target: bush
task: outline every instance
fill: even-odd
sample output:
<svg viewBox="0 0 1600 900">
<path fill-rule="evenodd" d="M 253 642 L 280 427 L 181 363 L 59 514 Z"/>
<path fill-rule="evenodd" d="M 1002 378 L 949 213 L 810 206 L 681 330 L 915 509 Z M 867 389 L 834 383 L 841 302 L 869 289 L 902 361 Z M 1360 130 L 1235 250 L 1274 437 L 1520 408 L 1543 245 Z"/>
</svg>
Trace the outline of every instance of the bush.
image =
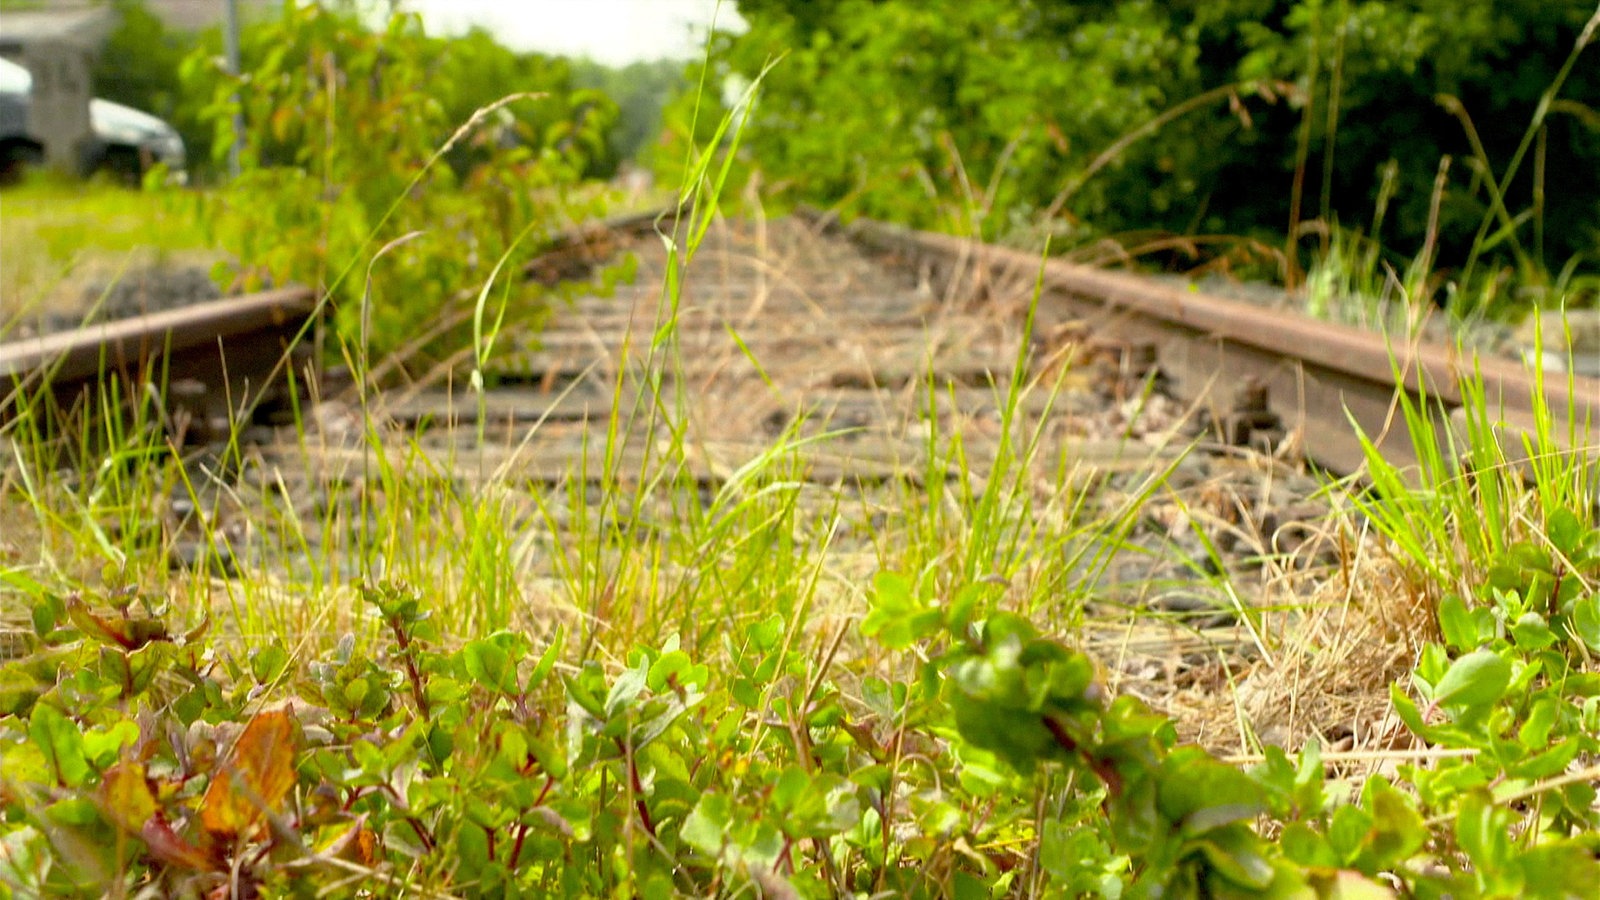
<svg viewBox="0 0 1600 900">
<path fill-rule="evenodd" d="M 370 349 L 379 354 L 415 343 L 420 335 L 449 336 L 471 297 L 503 256 L 534 250 L 539 230 L 574 212 L 572 189 L 601 155 L 615 106 L 597 94 L 571 91 L 564 64 L 537 56 L 512 54 L 481 31 L 450 42 L 427 37 L 416 15 L 394 15 L 382 31 L 369 30 L 352 14 L 286 3 L 280 19 L 248 28 L 242 37 L 243 76 L 231 78 L 203 51 L 185 62 L 186 83 L 196 95 L 211 98 L 205 113 L 215 129 L 218 159 L 232 143 L 232 115 L 243 116 L 242 175 L 206 202 L 223 245 L 247 265 L 245 286 L 294 281 L 329 290 L 341 334 L 352 339 L 361 331 L 363 300 L 370 295 Z"/>
<path fill-rule="evenodd" d="M 803 198 L 919 225 L 978 226 L 991 238 L 1048 213 L 1062 226 L 1093 235 L 1148 229 L 1199 234 L 1277 235 L 1313 218 L 1328 226 L 1370 220 L 1390 160 L 1401 173 L 1383 239 L 1412 252 L 1424 243 L 1439 158 L 1453 156 L 1440 217 L 1439 262 L 1459 266 L 1489 240 L 1475 241 L 1480 224 L 1493 216 L 1500 256 L 1558 269 L 1570 259 L 1593 271 L 1600 263 L 1600 133 L 1600 65 L 1575 65 L 1534 135 L 1534 146 L 1506 188 L 1504 216 L 1492 210 L 1491 179 L 1502 177 L 1595 9 L 1590 0 L 1376 0 L 1332 3 L 1319 0 L 1087 0 L 1051 4 L 1032 0 L 825 0 L 739 0 L 749 31 L 719 45 L 721 70 L 751 76 L 772 59 L 787 54 L 766 82 L 748 137 L 756 159 Z M 1151 122 L 1160 128 L 1122 147 L 1116 142 Z"/>
</svg>

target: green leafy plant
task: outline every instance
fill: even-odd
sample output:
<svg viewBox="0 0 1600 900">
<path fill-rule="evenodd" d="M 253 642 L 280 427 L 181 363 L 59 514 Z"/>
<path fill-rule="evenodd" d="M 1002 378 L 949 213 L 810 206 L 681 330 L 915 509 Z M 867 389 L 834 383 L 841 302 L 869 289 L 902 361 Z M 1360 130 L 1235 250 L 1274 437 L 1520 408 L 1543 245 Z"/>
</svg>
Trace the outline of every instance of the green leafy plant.
<svg viewBox="0 0 1600 900">
<path fill-rule="evenodd" d="M 776 57 L 786 56 L 750 117 L 750 144 L 775 194 L 904 224 L 995 237 L 1056 234 L 1061 250 L 1109 237 L 1134 248 L 1151 245 L 1157 264 L 1192 265 L 1225 235 L 1271 241 L 1286 248 L 1266 275 L 1299 285 L 1303 257 L 1329 257 L 1333 236 L 1386 205 L 1382 231 L 1369 233 L 1419 308 L 1427 286 L 1462 313 L 1520 314 L 1535 291 L 1547 294 L 1596 269 L 1594 234 L 1596 67 L 1587 64 L 1597 11 L 1589 0 L 1462 5 L 1448 0 L 1055 3 L 741 0 L 737 7 L 750 28 L 717 44 L 713 72 L 750 75 Z M 1385 281 L 1375 259 L 1357 277 Z M 1514 78 L 1493 63 L 1518 60 Z"/>
<path fill-rule="evenodd" d="M 395 14 L 381 31 L 368 30 L 351 14 L 313 5 L 286 4 L 280 17 L 246 29 L 242 51 L 247 69 L 236 79 L 221 71 L 211 56 L 199 51 L 185 62 L 186 90 L 211 97 L 208 113 L 217 131 L 217 152 L 238 151 L 243 173 L 205 203 L 208 219 L 224 247 L 248 266 L 239 279 L 246 287 L 297 280 L 328 291 L 341 333 L 353 342 L 366 316 L 372 353 L 456 343 L 471 315 L 473 290 L 531 226 L 554 232 L 567 217 L 588 215 L 592 196 L 573 190 L 602 149 L 615 106 L 597 94 L 571 91 L 565 69 L 538 56 L 514 56 L 481 31 L 453 44 L 426 36 L 416 14 Z M 417 232 L 371 268 L 368 285 L 349 275 L 377 249 Z M 236 116 L 244 124 L 243 139 L 236 143 L 231 129 Z M 432 86 L 427 97 L 414 93 L 419 84 Z M 521 252 L 533 253 L 539 242 L 529 241 Z"/>
</svg>

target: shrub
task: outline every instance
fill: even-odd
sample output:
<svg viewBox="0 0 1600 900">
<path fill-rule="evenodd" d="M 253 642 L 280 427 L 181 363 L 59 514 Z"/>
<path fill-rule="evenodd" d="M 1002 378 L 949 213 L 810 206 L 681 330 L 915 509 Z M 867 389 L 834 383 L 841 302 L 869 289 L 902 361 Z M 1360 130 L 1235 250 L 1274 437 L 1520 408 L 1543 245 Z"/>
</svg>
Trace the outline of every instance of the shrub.
<svg viewBox="0 0 1600 900">
<path fill-rule="evenodd" d="M 1279 235 L 1315 218 L 1325 226 L 1369 219 L 1391 159 L 1400 173 L 1383 240 L 1413 251 L 1424 243 L 1439 159 L 1454 156 L 1439 223 L 1439 263 L 1455 267 L 1486 244 L 1506 259 L 1527 258 L 1554 271 L 1575 257 L 1580 269 L 1600 267 L 1600 132 L 1593 109 L 1600 100 L 1600 66 L 1580 64 L 1559 77 L 1595 9 L 1589 0 L 1323 2 L 1319 0 L 1204 0 L 1046 3 L 1029 0 L 829 0 L 822 2 L 739 0 L 749 31 L 719 45 L 721 71 L 751 75 L 782 54 L 751 122 L 750 145 L 769 173 L 804 199 L 923 226 L 976 223 L 991 238 L 1048 212 L 1058 228 L 1088 225 L 1092 235 L 1146 229 L 1202 234 Z M 1530 132 L 1535 145 L 1505 189 L 1505 215 L 1496 212 L 1493 188 Z M 1494 224 L 1486 240 L 1474 240 L 1484 221 Z"/>
<path fill-rule="evenodd" d="M 429 38 L 415 14 L 396 14 L 382 30 L 368 30 L 353 14 L 288 3 L 279 19 L 250 27 L 242 36 L 243 76 L 231 78 L 204 52 L 187 59 L 184 71 L 190 90 L 212 99 L 206 112 L 215 129 L 218 158 L 231 144 L 233 114 L 243 119 L 242 175 L 207 201 L 208 214 L 224 246 L 249 266 L 242 277 L 247 286 L 294 280 L 328 290 L 341 334 L 353 339 L 361 329 L 363 303 L 370 298 L 370 349 L 379 353 L 404 347 L 435 327 L 442 337 L 455 321 L 464 325 L 472 295 L 496 263 L 522 245 L 524 237 L 575 213 L 573 188 L 600 154 L 615 106 L 597 94 L 570 91 L 565 66 L 541 57 L 514 55 L 480 31 L 450 42 Z"/>
</svg>

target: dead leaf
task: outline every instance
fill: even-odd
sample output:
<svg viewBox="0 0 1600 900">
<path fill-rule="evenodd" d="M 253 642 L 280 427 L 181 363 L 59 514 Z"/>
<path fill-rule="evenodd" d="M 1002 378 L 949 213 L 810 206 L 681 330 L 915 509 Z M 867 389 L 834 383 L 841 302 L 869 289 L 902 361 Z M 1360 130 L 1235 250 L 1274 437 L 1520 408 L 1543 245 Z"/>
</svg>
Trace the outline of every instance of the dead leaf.
<svg viewBox="0 0 1600 900">
<path fill-rule="evenodd" d="M 329 840 L 319 852 L 320 857 L 345 860 L 369 868 L 376 865 L 378 858 L 376 833 L 366 826 L 366 815 L 357 818 L 348 829 Z"/>
<path fill-rule="evenodd" d="M 185 840 L 174 832 L 165 820 L 157 814 L 146 820 L 138 833 L 155 858 L 168 865 L 200 871 L 220 868 L 218 861 L 201 849 Z"/>
<path fill-rule="evenodd" d="M 107 769 L 100 787 L 99 798 L 102 812 L 114 826 L 127 833 L 134 835 L 141 834 L 146 823 L 155 816 L 157 809 L 156 802 L 147 782 L 144 765 L 134 762 L 120 762 Z"/>
<path fill-rule="evenodd" d="M 220 837 L 247 835 L 263 821 L 267 812 L 277 809 L 294 783 L 295 723 L 290 710 L 278 710 L 260 713 L 253 717 L 236 743 L 227 762 L 218 765 L 202 799 L 200 812 L 202 825 L 209 834 Z"/>
</svg>

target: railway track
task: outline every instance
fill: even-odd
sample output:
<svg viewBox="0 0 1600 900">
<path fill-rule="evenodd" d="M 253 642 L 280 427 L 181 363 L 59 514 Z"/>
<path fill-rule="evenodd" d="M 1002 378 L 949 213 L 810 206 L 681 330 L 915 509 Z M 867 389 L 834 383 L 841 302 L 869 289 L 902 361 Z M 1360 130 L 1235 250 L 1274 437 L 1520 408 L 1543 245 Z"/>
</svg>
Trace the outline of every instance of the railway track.
<svg viewBox="0 0 1600 900">
<path fill-rule="evenodd" d="M 311 288 L 293 286 L 89 324 L 80 328 L 0 343 L 0 426 L 28 412 L 46 432 L 63 423 L 100 418 L 106 399 L 121 407 L 138 406 L 153 398 L 171 436 L 184 446 L 223 440 L 255 424 L 266 425 L 289 417 L 309 382 L 322 378 L 321 361 L 314 356 L 314 332 L 322 307 Z M 615 238 L 649 230 L 659 213 L 650 212 L 579 225 L 548 237 L 543 252 L 524 269 L 525 278 L 550 283 L 586 276 L 599 261 L 613 255 Z"/>
<path fill-rule="evenodd" d="M 638 279 L 608 296 L 583 296 L 558 309 L 539 334 L 504 334 L 475 377 L 458 364 L 413 383 L 323 400 L 290 423 L 260 415 L 283 373 L 312 363 L 283 356 L 317 310 L 309 293 L 288 291 L 166 313 L 0 348 L 10 417 L 47 395 L 67 410 L 114 377 L 180 388 L 197 419 L 237 431 L 240 410 L 259 413 L 239 465 L 174 499 L 158 526 L 173 565 L 223 573 L 294 570 L 325 584 L 356 579 L 373 510 L 393 498 L 428 503 L 441 496 L 490 498 L 520 549 L 512 562 L 524 596 L 575 591 L 552 566 L 599 516 L 647 522 L 685 516 L 685 496 L 713 509 L 729 486 L 786 484 L 814 521 L 849 522 L 826 540 L 830 577 L 852 586 L 871 580 L 878 534 L 923 498 L 978 495 L 992 479 L 1007 478 L 1049 529 L 1069 526 L 1077 501 L 1139 511 L 1125 534 L 1097 560 L 1095 602 L 1111 609 L 1155 609 L 1179 621 L 1164 631 L 1081 636 L 1149 690 L 1182 690 L 1266 650 L 1244 611 L 1295 602 L 1291 581 L 1337 570 L 1340 541 L 1312 466 L 1349 474 L 1361 464 L 1349 420 L 1384 438 L 1384 452 L 1403 462 L 1409 447 L 1391 412 L 1395 388 L 1388 347 L 1377 337 L 1163 287 L 1136 278 L 1040 261 L 1026 255 L 864 222 L 842 230 L 819 216 L 714 223 L 676 298 L 663 294 L 668 221 L 648 214 L 567 233 L 525 271 L 530 279 L 569 280 L 624 252 L 637 257 Z M 1399 355 L 1409 388 L 1425 383 L 1446 418 L 1467 366 L 1444 350 L 1410 346 Z M 1506 422 L 1530 419 L 1531 379 L 1518 366 L 1486 361 L 1480 367 Z M 1549 380 L 1552 403 L 1591 423 L 1600 391 L 1594 382 Z M 447 505 L 390 518 L 391 531 L 459 528 Z M 1180 651 L 1190 675 L 1172 674 L 1161 657 Z M 388 555 L 427 544 L 392 535 Z M 579 608 L 573 597 L 535 607 Z"/>
<path fill-rule="evenodd" d="M 1029 255 L 868 222 L 842 230 L 814 214 L 804 219 L 729 226 L 693 268 L 687 291 L 675 309 L 660 295 L 665 253 L 654 235 L 602 246 L 635 252 L 642 261 L 638 283 L 613 298 L 585 299 L 556 315 L 545 332 L 497 353 L 480 374 L 495 386 L 480 396 L 447 390 L 399 391 L 377 398 L 372 408 L 400 433 L 450 434 L 484 420 L 486 444 L 465 455 L 451 439 L 424 443 L 435 471 L 459 476 L 473 470 L 540 484 L 611 478 L 618 468 L 584 463 L 608 439 L 613 415 L 624 423 L 623 472 L 659 456 L 656 412 L 677 401 L 683 475 L 706 485 L 725 480 L 786 436 L 796 437 L 800 467 L 814 481 L 915 481 L 990 468 L 1001 451 L 997 432 L 1014 373 L 1024 376 L 1009 454 L 1033 437 L 1026 453 L 1039 473 L 1150 468 L 1155 457 L 1193 441 L 1211 456 L 1261 453 L 1343 475 L 1357 471 L 1363 456 L 1352 421 L 1402 467 L 1415 462 L 1395 391 L 1427 392 L 1426 408 L 1445 421 L 1463 401 L 1463 382 L 1477 372 L 1514 451 L 1533 420 L 1534 377 L 1514 362 L 1466 359 L 1441 346 L 1391 347 L 1381 336 L 1292 314 L 1189 293 L 1132 276 L 1037 260 Z M 1543 388 L 1556 417 L 1553 433 L 1582 435 L 1599 418 L 1600 382 L 1549 376 Z M 958 463 L 930 464 L 928 434 L 962 437 Z M 1019 357 L 1024 318 L 1040 277 L 1043 289 L 1028 352 Z M 371 448 L 331 449 L 321 461 L 335 470 L 366 457 Z M 670 321 L 672 355 L 651 354 Z M 639 216 L 627 224 L 636 233 L 654 220 Z"/>
<path fill-rule="evenodd" d="M 1047 367 L 1073 354 L 1096 361 L 1095 378 L 1128 381 L 1159 373 L 1164 392 L 1203 413 L 1217 442 L 1274 450 L 1283 439 L 1302 438 L 1296 450 L 1326 470 L 1348 475 L 1363 461 L 1353 421 L 1402 466 L 1414 462 L 1404 422 L 1394 412 L 1396 390 L 1426 391 L 1441 417 L 1463 403 L 1463 382 L 1477 371 L 1500 420 L 1515 432 L 1532 428 L 1534 379 L 1524 367 L 1502 359 L 1470 360 L 1441 345 L 1394 346 L 1375 333 L 1186 291 L 1127 274 L 1086 268 L 1014 251 L 865 221 L 846 228 L 809 212 L 808 229 L 844 236 L 876 257 L 833 269 L 822 244 L 803 259 L 765 260 L 758 245 L 741 261 L 719 256 L 720 296 L 686 298 L 677 323 L 686 366 L 672 375 L 718 411 L 700 431 L 708 467 L 723 467 L 797 418 L 851 431 L 851 454 L 819 453 L 823 474 L 916 477 L 919 447 L 880 428 L 868 439 L 861 424 L 925 409 L 930 397 L 948 413 L 993 411 L 1015 365 L 1021 303 L 1037 278 L 1044 291 L 1034 332 L 1033 365 Z M 0 421 L 47 393 L 59 409 L 69 409 L 102 388 L 112 375 L 125 386 L 168 380 L 167 406 L 195 426 L 191 440 L 221 436 L 242 416 L 268 419 L 285 408 L 286 369 L 300 379 L 316 371 L 302 335 L 317 306 L 312 291 L 292 288 L 140 316 L 0 346 Z M 653 299 L 661 268 L 656 264 L 617 303 L 604 299 L 576 305 L 539 339 L 493 361 L 489 373 L 501 387 L 483 398 L 483 412 L 500 421 L 545 421 L 578 445 L 591 437 L 576 425 L 608 413 L 618 375 L 641 360 L 620 355 L 626 339 L 633 351 L 662 314 L 639 303 Z M 580 277 L 630 243 L 648 258 L 657 249 L 638 243 L 663 216 L 652 211 L 575 228 L 554 236 L 524 275 L 548 283 Z M 1543 385 L 1559 434 L 1600 421 L 1600 381 L 1551 375 Z M 480 407 L 434 393 L 413 393 L 383 407 L 399 424 L 474 419 Z M 910 292 L 868 270 L 877 265 L 905 267 L 920 279 Z M 529 469 L 550 481 L 564 475 L 564 448 Z M 750 421 L 726 415 L 722 399 L 760 414 Z M 1035 411 L 1049 385 L 1041 385 L 1025 401 Z M 1003 292 L 1011 295 L 997 305 L 978 300 Z"/>
<path fill-rule="evenodd" d="M 297 340 L 317 306 L 311 289 L 288 288 L 109 321 L 59 333 L 0 344 L 0 422 L 8 422 L 27 412 L 34 415 L 37 427 L 50 428 L 63 416 L 74 416 L 105 400 L 108 394 L 118 395 L 117 403 L 133 403 L 149 396 L 148 387 L 158 387 L 162 408 L 182 440 L 207 440 L 226 435 L 233 421 L 246 420 L 277 407 L 285 400 L 286 371 L 297 371 L 303 378 L 310 361 L 309 344 Z"/>
<path fill-rule="evenodd" d="M 1044 332 L 1071 321 L 1100 342 L 1116 342 L 1160 370 L 1178 396 L 1204 404 L 1225 439 L 1248 442 L 1251 421 L 1278 422 L 1280 428 L 1316 437 L 1301 448 L 1310 460 L 1339 475 L 1357 471 L 1364 459 L 1353 423 L 1377 441 L 1384 456 L 1404 468 L 1416 462 L 1407 425 L 1394 406 L 1401 390 L 1438 419 L 1447 419 L 1467 401 L 1468 383 L 1480 378 L 1493 416 L 1507 427 L 1502 443 L 1513 453 L 1520 452 L 1520 436 L 1534 430 L 1536 395 L 1542 393 L 1558 436 L 1572 435 L 1580 446 L 1593 447 L 1595 428 L 1600 427 L 1600 379 L 1549 373 L 1540 378 L 1513 360 L 1471 357 L 1445 345 L 1396 342 L 1378 333 L 1297 314 L 1204 295 L 1132 275 L 1051 260 L 1043 263 L 1034 255 L 873 222 L 860 222 L 839 231 L 868 246 L 953 276 L 1041 285 Z M 813 220 L 836 229 L 825 217 L 812 214 Z"/>
</svg>

